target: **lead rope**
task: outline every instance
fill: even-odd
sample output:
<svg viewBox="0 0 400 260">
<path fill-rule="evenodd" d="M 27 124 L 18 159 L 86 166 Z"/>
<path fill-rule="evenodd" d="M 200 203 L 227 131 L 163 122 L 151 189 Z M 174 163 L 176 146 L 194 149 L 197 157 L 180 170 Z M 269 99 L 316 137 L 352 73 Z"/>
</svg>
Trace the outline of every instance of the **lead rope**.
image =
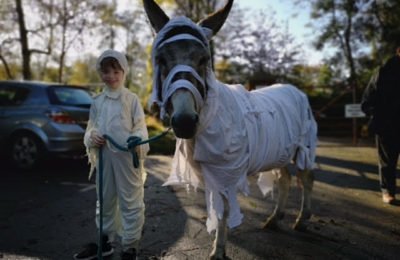
<svg viewBox="0 0 400 260">
<path fill-rule="evenodd" d="M 152 137 L 146 140 L 142 141 L 140 137 L 130 136 L 127 140 L 127 145 L 125 146 L 119 144 L 108 135 L 103 135 L 104 138 L 109 141 L 114 146 L 121 151 L 130 152 L 132 155 L 133 164 L 135 168 L 139 168 L 139 160 L 135 148 L 140 145 L 156 141 L 163 137 L 169 132 L 171 128 L 169 128 L 158 135 Z M 99 245 L 97 254 L 99 260 L 103 259 L 102 253 L 103 235 L 103 150 L 100 146 L 98 155 L 99 161 L 99 172 L 98 170 L 99 178 L 99 221 Z"/>
</svg>

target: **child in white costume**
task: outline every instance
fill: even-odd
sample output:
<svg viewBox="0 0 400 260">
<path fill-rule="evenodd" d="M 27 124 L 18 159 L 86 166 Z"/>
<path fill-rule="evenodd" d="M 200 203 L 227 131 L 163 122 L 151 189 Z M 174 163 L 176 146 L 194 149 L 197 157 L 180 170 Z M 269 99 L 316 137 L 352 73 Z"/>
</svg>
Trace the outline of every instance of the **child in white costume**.
<svg viewBox="0 0 400 260">
<path fill-rule="evenodd" d="M 88 150 L 89 160 L 91 164 L 91 174 L 96 166 L 98 170 L 98 163 L 97 156 L 99 147 L 103 147 L 103 249 L 103 256 L 113 254 L 111 243 L 117 234 L 122 237 L 122 246 L 123 252 L 122 259 L 135 259 L 137 253 L 139 240 L 141 239 L 142 229 L 144 222 L 144 213 L 145 207 L 143 199 L 144 193 L 143 184 L 146 176 L 143 165 L 144 158 L 149 150 L 148 143 L 137 147 L 140 164 L 139 168 L 134 167 L 131 153 L 119 150 L 103 138 L 105 134 L 111 137 L 119 144 L 124 145 L 130 136 L 136 136 L 145 139 L 149 138 L 145 122 L 145 116 L 137 95 L 128 90 L 124 85 L 128 67 L 127 59 L 122 53 L 112 50 L 105 50 L 98 59 L 96 67 L 102 80 L 106 85 L 103 92 L 95 97 L 91 107 L 88 124 L 84 138 L 84 143 Z M 97 255 L 97 245 L 92 243 L 87 246 L 81 253 L 74 255 L 75 259 L 94 259 Z M 99 228 L 99 204 L 97 200 L 96 207 L 96 223 Z M 96 173 L 96 179 L 97 193 L 99 180 Z"/>
</svg>

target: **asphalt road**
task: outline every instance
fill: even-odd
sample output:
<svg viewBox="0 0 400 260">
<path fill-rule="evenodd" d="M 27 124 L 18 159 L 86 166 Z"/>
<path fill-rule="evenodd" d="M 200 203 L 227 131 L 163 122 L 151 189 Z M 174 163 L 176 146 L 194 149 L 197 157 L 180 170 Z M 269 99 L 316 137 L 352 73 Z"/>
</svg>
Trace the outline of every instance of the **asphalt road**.
<svg viewBox="0 0 400 260">
<path fill-rule="evenodd" d="M 400 206 L 383 205 L 381 201 L 377 174 L 375 149 L 368 144 L 361 144 L 357 146 L 348 145 L 347 141 L 336 141 L 322 140 L 319 145 L 313 197 L 313 215 L 306 233 L 294 231 L 290 228 L 294 221 L 300 204 L 300 190 L 296 187 L 294 178 L 287 208 L 287 214 L 278 231 L 260 230 L 262 223 L 272 211 L 276 197 L 263 198 L 255 185 L 255 179 L 250 179 L 252 194 L 248 197 L 239 196 L 239 200 L 245 217 L 242 225 L 229 233 L 227 248 L 227 255 L 232 259 L 400 259 Z M 0 189 L 0 259 L 72 259 L 72 255 L 85 243 L 96 241 L 94 218 L 95 191 L 93 182 L 87 180 L 88 167 L 85 161 L 53 160 L 46 168 L 31 172 L 18 172 L 2 162 Z M 167 177 L 170 163 L 170 157 L 162 156 L 150 156 L 145 164 L 149 174 L 145 188 L 146 218 L 141 254 L 142 258 L 159 259 L 206 259 L 211 249 L 211 237 L 205 230 L 206 211 L 203 191 L 189 192 L 182 188 L 172 188 L 160 186 Z M 104 259 L 119 259 L 118 251 L 114 256 Z"/>
</svg>

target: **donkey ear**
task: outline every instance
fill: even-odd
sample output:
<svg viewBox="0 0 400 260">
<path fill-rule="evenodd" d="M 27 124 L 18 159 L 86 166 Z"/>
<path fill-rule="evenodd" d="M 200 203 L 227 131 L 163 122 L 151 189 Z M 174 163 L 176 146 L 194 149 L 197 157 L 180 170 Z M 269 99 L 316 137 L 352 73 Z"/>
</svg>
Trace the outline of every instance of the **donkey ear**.
<svg viewBox="0 0 400 260">
<path fill-rule="evenodd" d="M 207 17 L 203 19 L 198 23 L 200 26 L 208 28 L 212 30 L 214 36 L 217 32 L 218 32 L 226 20 L 231 9 L 233 4 L 233 0 L 228 0 L 228 1 L 224 7 L 216 12 L 215 12 L 211 14 Z"/>
<path fill-rule="evenodd" d="M 143 0 L 144 8 L 147 15 L 152 26 L 157 33 L 160 31 L 169 20 L 169 18 L 154 0 Z"/>
</svg>

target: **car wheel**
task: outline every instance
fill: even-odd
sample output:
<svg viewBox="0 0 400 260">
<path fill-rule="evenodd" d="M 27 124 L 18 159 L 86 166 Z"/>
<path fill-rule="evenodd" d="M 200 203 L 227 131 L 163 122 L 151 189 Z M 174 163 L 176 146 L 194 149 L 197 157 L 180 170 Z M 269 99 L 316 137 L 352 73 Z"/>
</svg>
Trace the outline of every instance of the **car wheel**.
<svg viewBox="0 0 400 260">
<path fill-rule="evenodd" d="M 39 163 L 43 156 L 43 151 L 42 146 L 39 140 L 32 134 L 27 133 L 25 134 L 19 134 L 13 138 L 11 146 L 11 157 L 13 164 L 17 167 L 21 169 L 28 170 L 35 168 Z"/>
</svg>

